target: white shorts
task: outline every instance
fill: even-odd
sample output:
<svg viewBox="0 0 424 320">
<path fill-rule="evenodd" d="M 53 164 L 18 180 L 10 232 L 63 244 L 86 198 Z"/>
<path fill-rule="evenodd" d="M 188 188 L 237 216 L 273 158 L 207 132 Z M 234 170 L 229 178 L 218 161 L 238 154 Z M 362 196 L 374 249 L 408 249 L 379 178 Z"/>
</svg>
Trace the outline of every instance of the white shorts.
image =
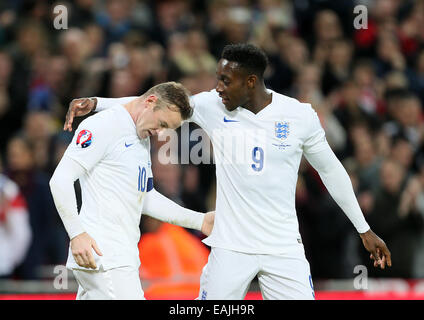
<svg viewBox="0 0 424 320">
<path fill-rule="evenodd" d="M 206 265 L 203 269 L 200 281 L 200 288 L 198 300 L 240 300 L 244 298 L 249 288 L 251 282 L 257 275 L 262 296 L 264 300 L 311 300 L 315 299 L 309 264 L 304 254 L 303 245 L 300 249 L 288 254 L 273 255 L 269 254 L 251 254 L 238 252 L 214 247 L 211 251 Z"/>
<path fill-rule="evenodd" d="M 79 300 L 145 300 L 142 288 L 138 269 L 133 267 L 128 266 L 115 268 L 105 271 L 102 266 L 97 270 L 92 270 L 72 269 L 73 273 L 79 285 L 78 291 L 76 299 Z"/>
</svg>

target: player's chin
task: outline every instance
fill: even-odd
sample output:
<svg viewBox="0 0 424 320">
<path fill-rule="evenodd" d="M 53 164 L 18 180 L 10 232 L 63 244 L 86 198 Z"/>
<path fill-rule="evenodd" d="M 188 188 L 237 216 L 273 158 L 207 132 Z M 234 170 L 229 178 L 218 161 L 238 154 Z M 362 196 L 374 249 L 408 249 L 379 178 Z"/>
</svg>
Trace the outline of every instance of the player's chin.
<svg viewBox="0 0 424 320">
<path fill-rule="evenodd" d="M 225 106 L 226 110 L 231 111 L 233 111 L 238 107 L 234 105 L 229 102 L 223 102 L 224 106 Z"/>
<path fill-rule="evenodd" d="M 139 134 L 140 139 L 145 139 L 151 136 L 152 135 L 149 130 L 144 130 L 140 133 Z"/>
</svg>

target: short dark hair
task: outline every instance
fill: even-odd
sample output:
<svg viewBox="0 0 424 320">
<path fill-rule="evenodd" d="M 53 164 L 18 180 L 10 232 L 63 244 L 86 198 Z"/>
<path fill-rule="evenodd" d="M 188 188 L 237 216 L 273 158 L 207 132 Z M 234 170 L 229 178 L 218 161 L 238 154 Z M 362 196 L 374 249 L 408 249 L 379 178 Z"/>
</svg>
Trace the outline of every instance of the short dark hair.
<svg viewBox="0 0 424 320">
<path fill-rule="evenodd" d="M 223 50 L 221 58 L 229 61 L 236 62 L 240 65 L 240 67 L 246 70 L 247 72 L 252 73 L 262 78 L 266 68 L 268 64 L 268 60 L 267 56 L 263 50 L 256 46 L 251 44 L 243 43 L 234 44 L 226 45 Z"/>
<path fill-rule="evenodd" d="M 180 113 L 183 120 L 185 120 L 191 117 L 193 112 L 193 108 L 191 107 L 189 97 L 190 93 L 182 84 L 175 82 L 166 82 L 157 85 L 151 88 L 145 93 L 142 95 L 147 96 L 153 94 L 157 95 L 159 100 L 157 104 L 159 106 L 166 104 L 169 108 L 169 105 L 175 105 Z"/>
</svg>

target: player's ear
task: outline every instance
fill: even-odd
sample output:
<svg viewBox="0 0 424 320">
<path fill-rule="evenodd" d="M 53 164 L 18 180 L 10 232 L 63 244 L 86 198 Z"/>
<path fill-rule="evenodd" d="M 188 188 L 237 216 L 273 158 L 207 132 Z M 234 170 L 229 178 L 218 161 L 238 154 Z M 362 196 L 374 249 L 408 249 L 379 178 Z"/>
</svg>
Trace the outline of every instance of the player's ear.
<svg viewBox="0 0 424 320">
<path fill-rule="evenodd" d="M 257 76 L 252 74 L 247 77 L 247 85 L 249 89 L 250 89 L 254 88 L 258 79 Z"/>
<path fill-rule="evenodd" d="M 153 95 L 149 95 L 146 99 L 146 103 L 148 107 L 154 107 L 156 106 L 158 101 L 158 97 L 157 96 L 152 94 Z"/>
</svg>

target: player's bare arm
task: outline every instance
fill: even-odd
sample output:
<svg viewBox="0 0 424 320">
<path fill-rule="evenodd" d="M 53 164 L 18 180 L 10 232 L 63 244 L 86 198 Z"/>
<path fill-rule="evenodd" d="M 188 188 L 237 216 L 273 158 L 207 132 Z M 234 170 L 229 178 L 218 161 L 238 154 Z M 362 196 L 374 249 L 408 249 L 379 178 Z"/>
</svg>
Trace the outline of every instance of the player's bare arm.
<svg viewBox="0 0 424 320">
<path fill-rule="evenodd" d="M 80 98 L 76 99 L 73 99 L 70 104 L 67 112 L 64 126 L 63 130 L 71 132 L 72 130 L 72 125 L 74 117 L 77 117 L 86 115 L 90 112 L 94 110 L 95 110 L 97 103 L 97 99 L 95 98 Z"/>
<path fill-rule="evenodd" d="M 75 260 L 79 266 L 83 267 L 88 268 L 96 269 L 97 268 L 95 260 L 92 252 L 92 248 L 100 257 L 102 254 L 96 243 L 94 239 L 84 232 L 71 239 L 70 243 L 71 251 Z"/>
<path fill-rule="evenodd" d="M 392 266 L 391 258 L 391 254 L 384 241 L 380 238 L 379 238 L 371 229 L 364 233 L 360 233 L 361 238 L 364 246 L 369 253 L 370 251 L 370 257 L 374 262 L 374 267 L 378 267 L 378 266 L 382 269 L 384 269 L 386 265 L 390 267 Z"/>
</svg>

